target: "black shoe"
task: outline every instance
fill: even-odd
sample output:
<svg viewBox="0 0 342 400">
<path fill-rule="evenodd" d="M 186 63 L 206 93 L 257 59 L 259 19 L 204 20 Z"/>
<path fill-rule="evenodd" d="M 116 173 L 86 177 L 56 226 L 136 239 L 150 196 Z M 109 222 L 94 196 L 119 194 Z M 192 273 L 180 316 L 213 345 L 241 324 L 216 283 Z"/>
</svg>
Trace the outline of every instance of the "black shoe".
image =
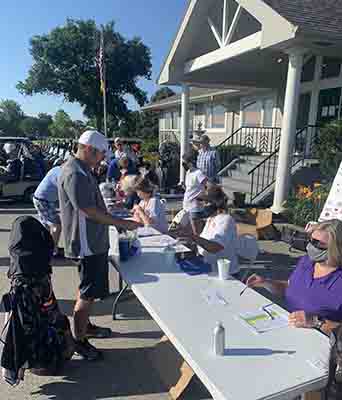
<svg viewBox="0 0 342 400">
<path fill-rule="evenodd" d="M 112 337 L 112 333 L 113 333 L 111 329 L 97 326 L 89 322 L 87 328 L 86 337 L 89 338 L 108 338 Z"/>
<path fill-rule="evenodd" d="M 83 359 L 91 361 L 95 361 L 103 359 L 103 353 L 92 345 L 91 345 L 87 339 L 84 339 L 80 341 L 79 340 L 75 340 L 75 352 L 80 355 Z"/>
</svg>

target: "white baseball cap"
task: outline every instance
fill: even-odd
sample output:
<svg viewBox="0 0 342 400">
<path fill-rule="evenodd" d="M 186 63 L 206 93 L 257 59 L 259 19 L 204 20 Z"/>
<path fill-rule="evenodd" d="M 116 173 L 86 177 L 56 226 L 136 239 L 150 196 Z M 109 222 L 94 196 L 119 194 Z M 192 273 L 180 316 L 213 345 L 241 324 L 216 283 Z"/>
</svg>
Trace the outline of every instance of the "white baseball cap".
<svg viewBox="0 0 342 400">
<path fill-rule="evenodd" d="M 107 152 L 108 148 L 108 142 L 105 136 L 99 132 L 95 130 L 86 130 L 80 137 L 78 141 L 78 143 L 85 145 L 88 145 L 102 152 Z"/>
</svg>

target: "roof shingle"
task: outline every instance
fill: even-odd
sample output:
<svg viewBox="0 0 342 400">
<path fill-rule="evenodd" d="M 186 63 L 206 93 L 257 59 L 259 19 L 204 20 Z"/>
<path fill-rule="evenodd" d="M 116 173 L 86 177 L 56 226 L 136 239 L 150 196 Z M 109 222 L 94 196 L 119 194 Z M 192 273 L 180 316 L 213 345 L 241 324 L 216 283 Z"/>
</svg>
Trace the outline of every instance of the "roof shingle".
<svg viewBox="0 0 342 400">
<path fill-rule="evenodd" d="M 301 29 L 305 32 L 306 31 L 324 35 L 333 36 L 337 39 L 342 39 L 342 0 L 262 0 L 287 20 Z"/>
</svg>

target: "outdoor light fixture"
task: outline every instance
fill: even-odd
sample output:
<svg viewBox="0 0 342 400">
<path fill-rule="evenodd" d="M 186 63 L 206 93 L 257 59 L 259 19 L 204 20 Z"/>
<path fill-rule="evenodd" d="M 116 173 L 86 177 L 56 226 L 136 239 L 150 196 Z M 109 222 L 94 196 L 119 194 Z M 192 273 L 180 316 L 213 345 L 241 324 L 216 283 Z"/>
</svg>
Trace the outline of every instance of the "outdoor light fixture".
<svg viewBox="0 0 342 400">
<path fill-rule="evenodd" d="M 283 62 L 283 58 L 278 58 L 277 61 L 278 64 L 281 64 Z"/>
</svg>

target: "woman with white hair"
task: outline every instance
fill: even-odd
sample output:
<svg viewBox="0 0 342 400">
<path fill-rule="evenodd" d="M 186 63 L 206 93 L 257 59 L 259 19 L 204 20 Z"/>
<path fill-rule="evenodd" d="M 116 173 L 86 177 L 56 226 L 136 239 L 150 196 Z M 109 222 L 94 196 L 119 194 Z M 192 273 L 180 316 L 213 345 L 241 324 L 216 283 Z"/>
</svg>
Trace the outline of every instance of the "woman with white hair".
<svg viewBox="0 0 342 400">
<path fill-rule="evenodd" d="M 338 220 L 332 220 L 315 225 L 312 229 L 310 241 L 307 247 L 307 255 L 301 258 L 298 262 L 295 270 L 291 275 L 288 281 L 266 279 L 255 274 L 247 280 L 247 287 L 263 287 L 274 293 L 285 297 L 286 304 L 290 313 L 289 321 L 292 326 L 299 328 L 316 328 L 329 335 L 342 321 L 342 222 Z"/>
</svg>

